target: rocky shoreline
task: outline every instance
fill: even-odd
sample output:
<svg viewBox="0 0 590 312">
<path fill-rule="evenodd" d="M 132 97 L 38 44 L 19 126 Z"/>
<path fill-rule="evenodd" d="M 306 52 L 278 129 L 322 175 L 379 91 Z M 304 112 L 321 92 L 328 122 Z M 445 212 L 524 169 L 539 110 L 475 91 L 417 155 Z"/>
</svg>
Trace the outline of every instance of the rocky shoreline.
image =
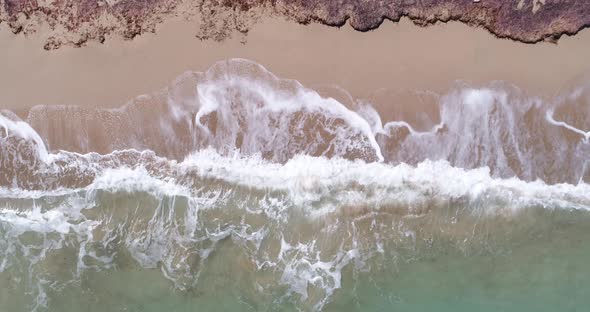
<svg viewBox="0 0 590 312">
<path fill-rule="evenodd" d="M 0 0 L 0 24 L 7 24 L 14 33 L 30 34 L 47 25 L 49 30 L 44 48 L 49 50 L 58 48 L 63 45 L 83 46 L 90 41 L 104 42 L 110 35 L 130 39 L 147 32 L 155 32 L 156 26 L 167 18 L 175 16 L 194 21 L 199 26 L 195 36 L 200 39 L 223 40 L 234 33 L 246 34 L 252 25 L 263 15 L 282 16 L 303 24 L 314 22 L 340 27 L 348 22 L 355 30 L 366 31 L 378 28 L 384 20 L 399 21 L 403 16 L 408 18 L 418 25 L 425 26 L 440 22 L 457 21 L 476 27 L 483 27 L 499 38 L 506 38 L 525 43 L 534 43 L 542 41 L 556 42 L 563 35 L 573 35 L 590 25 L 590 2 L 577 0 L 386 0 L 379 1 L 366 0 Z"/>
</svg>

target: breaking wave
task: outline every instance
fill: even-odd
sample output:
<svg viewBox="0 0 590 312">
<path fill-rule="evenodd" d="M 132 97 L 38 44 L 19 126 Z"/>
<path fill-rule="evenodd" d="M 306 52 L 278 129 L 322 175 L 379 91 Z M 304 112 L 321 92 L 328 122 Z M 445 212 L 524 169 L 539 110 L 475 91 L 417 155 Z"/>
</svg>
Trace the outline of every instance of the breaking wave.
<svg viewBox="0 0 590 312">
<path fill-rule="evenodd" d="M 189 293 L 210 283 L 220 260 L 241 273 L 239 298 L 255 310 L 289 306 L 302 310 L 323 310 L 343 287 L 343 274 L 361 275 L 382 266 L 409 263 L 439 249 L 463 255 L 504 252 L 519 235 L 542 229 L 538 221 L 555 214 L 569 216 L 590 210 L 589 160 L 590 150 L 590 89 L 583 87 L 550 101 L 528 96 L 515 87 L 497 83 L 479 89 L 460 84 L 443 96 L 434 95 L 439 114 L 424 124 L 401 120 L 382 121 L 376 110 L 365 101 L 342 102 L 319 94 L 293 80 L 279 79 L 258 64 L 244 60 L 221 61 L 204 73 L 186 72 L 167 89 L 155 94 L 138 97 L 121 108 L 108 110 L 77 107 L 39 106 L 31 109 L 24 121 L 8 110 L 0 113 L 0 262 L 0 275 L 15 278 L 6 292 L 33 310 L 59 310 L 59 294 L 73 291 L 95 272 L 127 272 L 132 267 L 157 270 L 178 292 Z"/>
</svg>

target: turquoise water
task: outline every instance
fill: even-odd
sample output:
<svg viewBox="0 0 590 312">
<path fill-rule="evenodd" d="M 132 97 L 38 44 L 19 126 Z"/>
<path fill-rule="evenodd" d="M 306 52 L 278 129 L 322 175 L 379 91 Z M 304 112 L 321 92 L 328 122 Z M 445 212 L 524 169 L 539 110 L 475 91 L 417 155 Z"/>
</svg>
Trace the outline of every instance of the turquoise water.
<svg viewBox="0 0 590 312">
<path fill-rule="evenodd" d="M 124 225 L 121 232 L 105 240 L 98 233 L 111 230 L 97 228 L 94 239 L 56 235 L 49 233 L 40 236 L 26 231 L 17 237 L 23 246 L 30 246 L 28 258 L 37 253 L 31 246 L 47 246 L 42 261 L 32 264 L 30 260 L 14 258 L 15 262 L 1 273 L 3 311 L 20 311 L 35 308 L 30 303 L 40 300 L 36 287 L 42 287 L 45 304 L 36 308 L 40 311 L 208 311 L 272 311 L 276 310 L 371 311 L 584 311 L 590 302 L 588 285 L 590 252 L 589 212 L 581 211 L 553 210 L 542 208 L 526 208 L 515 215 L 486 217 L 465 215 L 457 220 L 456 207 L 443 206 L 417 217 L 406 218 L 384 207 L 379 213 L 348 214 L 312 220 L 291 212 L 286 223 L 276 223 L 266 217 L 245 214 L 230 208 L 225 211 L 201 211 L 202 226 L 221 233 L 218 241 L 186 246 L 186 252 L 193 256 L 189 263 L 189 271 L 175 272 L 172 281 L 159 262 L 152 268 L 144 264 L 126 240 L 134 234 L 125 231 L 124 227 L 147 226 L 149 233 L 155 229 L 147 225 L 162 204 L 143 194 L 121 194 L 101 193 L 96 206 L 84 213 L 86 217 L 107 220 L 102 226 Z M 305 282 L 306 296 L 292 291 L 293 285 L 302 281 L 296 277 L 283 280 L 288 260 L 271 267 L 258 266 L 255 258 L 276 259 L 280 243 L 277 237 L 309 246 L 315 244 L 321 252 L 319 259 L 332 260 L 338 250 L 356 248 L 362 254 L 340 267 L 338 263 L 329 265 L 329 271 L 341 274 L 337 280 L 320 273 L 310 273 L 303 259 L 314 260 L 302 249 L 292 256 L 301 267 L 299 275 L 311 274 L 327 284 L 322 285 L 309 281 Z M 91 250 L 115 256 L 106 264 L 87 257 L 81 258 L 87 267 L 99 265 L 76 273 L 81 245 L 85 241 L 98 245 Z M 257 250 L 241 233 L 246 233 L 241 226 L 268 230 Z M 167 209 L 186 210 L 186 201 L 179 199 Z M 195 255 L 214 245 L 205 260 Z M 47 248 L 48 242 L 64 241 L 64 246 Z M 124 206 L 140 202 L 125 213 L 120 213 Z M 339 283 L 331 295 L 325 290 Z M 147 223 L 141 222 L 139 212 L 145 216 Z M 175 257 L 177 250 L 164 257 Z M 376 240 L 377 233 L 386 239 Z"/>
</svg>

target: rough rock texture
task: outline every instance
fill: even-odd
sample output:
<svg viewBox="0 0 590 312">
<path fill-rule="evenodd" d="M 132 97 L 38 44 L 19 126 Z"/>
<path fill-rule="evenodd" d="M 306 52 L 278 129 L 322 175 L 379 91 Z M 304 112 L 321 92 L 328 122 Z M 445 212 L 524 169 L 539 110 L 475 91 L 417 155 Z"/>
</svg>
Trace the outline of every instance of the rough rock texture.
<svg viewBox="0 0 590 312">
<path fill-rule="evenodd" d="M 51 30 L 44 48 L 53 49 L 65 44 L 81 46 L 90 40 L 104 41 L 107 35 L 117 35 L 130 39 L 145 32 L 154 32 L 157 24 L 167 17 L 180 16 L 199 24 L 197 38 L 221 40 L 236 32 L 246 34 L 250 26 L 263 14 L 283 15 L 300 23 L 317 22 L 333 26 L 343 26 L 348 20 L 352 27 L 360 31 L 366 31 L 376 28 L 386 19 L 396 21 L 405 16 L 418 25 L 426 25 L 454 20 L 485 28 L 498 37 L 508 38 L 526 43 L 533 43 L 541 41 L 556 41 L 564 34 L 572 35 L 590 25 L 590 0 L 481 0 L 477 3 L 473 0 L 0 0 L 0 23 L 7 23 L 14 33 L 30 33 L 39 29 L 41 25 L 48 25 Z"/>
</svg>

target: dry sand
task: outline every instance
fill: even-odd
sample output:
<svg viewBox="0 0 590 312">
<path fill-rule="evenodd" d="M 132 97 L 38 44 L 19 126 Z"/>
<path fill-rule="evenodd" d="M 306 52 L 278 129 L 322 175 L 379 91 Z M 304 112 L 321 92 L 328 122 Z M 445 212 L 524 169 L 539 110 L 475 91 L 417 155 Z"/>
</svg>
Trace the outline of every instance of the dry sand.
<svg viewBox="0 0 590 312">
<path fill-rule="evenodd" d="M 131 41 L 111 39 L 102 45 L 95 43 L 83 48 L 64 47 L 56 51 L 43 51 L 42 33 L 27 37 L 13 35 L 4 26 L 0 32 L 0 108 L 20 110 L 39 104 L 55 104 L 117 107 L 136 96 L 161 89 L 186 70 L 204 71 L 216 61 L 235 57 L 251 59 L 262 64 L 280 77 L 297 79 L 307 86 L 338 85 L 358 98 L 367 98 L 377 90 L 428 90 L 444 93 L 457 79 L 480 85 L 496 80 L 503 80 L 515 84 L 530 94 L 551 97 L 590 71 L 590 31 L 586 30 L 574 37 L 564 37 L 557 45 L 548 43 L 529 45 L 496 38 L 483 29 L 474 29 L 459 23 L 441 24 L 426 28 L 417 27 L 405 19 L 398 23 L 387 22 L 377 30 L 366 33 L 357 32 L 346 26 L 339 29 L 316 24 L 305 26 L 275 18 L 269 18 L 253 26 L 244 45 L 237 37 L 223 42 L 201 41 L 194 37 L 196 25 L 185 21 L 168 21 L 159 27 L 157 34 L 148 34 Z"/>
</svg>

